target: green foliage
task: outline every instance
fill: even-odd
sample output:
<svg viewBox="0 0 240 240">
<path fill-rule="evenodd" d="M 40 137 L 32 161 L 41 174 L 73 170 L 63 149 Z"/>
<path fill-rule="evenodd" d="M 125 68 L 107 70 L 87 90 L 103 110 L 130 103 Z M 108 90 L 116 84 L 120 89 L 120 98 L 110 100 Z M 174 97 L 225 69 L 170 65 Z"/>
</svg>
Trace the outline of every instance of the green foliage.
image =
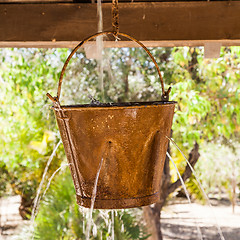
<svg viewBox="0 0 240 240">
<path fill-rule="evenodd" d="M 50 58 L 54 56 L 59 63 L 59 55 L 57 51 L 30 49 L 32 50 L 16 49 L 2 49 L 0 53 L 3 60 L 0 68 L 1 80 L 0 90 L 1 94 L 0 117 L 1 124 L 0 131 L 0 165 L 5 167 L 12 186 L 15 193 L 20 194 L 27 199 L 31 199 L 35 193 L 37 185 L 39 184 L 46 162 L 51 154 L 53 148 L 59 138 L 53 115 L 47 120 L 47 98 L 44 97 L 47 90 L 52 88 L 57 79 L 58 66 L 53 67 Z M 54 160 L 55 164 L 58 165 L 63 153 L 58 153 Z"/>
<path fill-rule="evenodd" d="M 88 221 L 87 214 L 89 213 L 89 209 L 80 208 L 77 206 L 75 198 L 75 193 L 71 177 L 69 170 L 66 170 L 56 177 L 49 191 L 41 203 L 40 210 L 35 222 L 36 225 L 35 230 L 35 239 L 49 240 L 64 239 L 85 239 L 87 222 Z M 146 239 L 147 237 L 143 225 L 136 214 L 136 210 L 118 210 L 120 211 L 95 210 L 93 213 L 93 224 L 90 233 L 90 239 L 108 239 L 108 237 L 114 233 L 116 239 L 120 240 L 123 239 Z"/>
<path fill-rule="evenodd" d="M 4 194 L 5 193 L 7 192 L 7 184 L 9 183 L 10 179 L 10 177 L 6 168 L 6 165 L 2 162 L 0 162 L 0 196 L 1 198 Z"/>
<path fill-rule="evenodd" d="M 199 178 L 203 186 L 207 193 L 212 194 L 216 194 L 217 192 L 219 198 L 222 198 L 222 193 L 226 192 L 231 200 L 232 194 L 232 182 L 233 180 L 240 184 L 240 174 L 239 176 L 240 168 L 239 156 L 240 154 L 239 147 L 238 143 L 234 142 L 229 146 L 223 145 L 219 142 L 218 144 L 208 143 L 209 144 L 204 144 L 201 153 L 201 157 L 200 161 L 196 164 L 196 169 L 199 174 Z M 235 147 L 231 149 L 231 145 Z"/>
<path fill-rule="evenodd" d="M 165 83 L 165 89 L 168 85 L 172 85 L 172 90 L 169 98 L 178 102 L 178 106 L 174 117 L 173 130 L 173 137 L 183 149 L 187 150 L 191 148 L 196 140 L 199 143 L 206 140 L 215 141 L 223 137 L 229 139 L 237 136 L 240 129 L 240 107 L 238 103 L 240 90 L 238 81 L 239 77 L 239 72 L 238 68 L 240 56 L 238 54 L 237 48 L 222 48 L 221 58 L 208 60 L 203 58 L 203 48 L 154 48 L 150 50 L 159 64 Z M 104 92 L 102 93 L 99 86 L 99 70 L 96 60 L 90 60 L 86 58 L 84 52 L 79 52 L 74 58 L 71 63 L 64 79 L 63 88 L 63 94 L 62 98 L 65 103 L 89 102 L 88 96 L 89 94 L 102 101 L 114 102 L 131 101 L 146 101 L 160 99 L 161 93 L 161 87 L 158 75 L 155 67 L 147 54 L 143 49 L 133 48 L 124 48 L 120 49 L 105 49 L 103 59 Z"/>
<path fill-rule="evenodd" d="M 0 89 L 1 95 L 0 104 L 0 174 L 0 194 L 6 191 L 6 181 L 10 181 L 14 191 L 31 200 L 35 193 L 47 161 L 54 147 L 59 140 L 59 136 L 53 113 L 48 109 L 51 104 L 45 95 L 48 91 L 55 97 L 60 69 L 70 50 L 65 49 L 49 50 L 28 49 L 6 49 L 0 51 L 2 62 L 0 70 Z M 169 99 L 179 102 L 174 115 L 173 132 L 173 137 L 184 152 L 189 152 L 195 141 L 205 147 L 205 143 L 210 141 L 225 144 L 231 139 L 239 142 L 240 120 L 240 107 L 239 100 L 240 92 L 239 77 L 240 52 L 238 47 L 222 48 L 220 59 L 203 59 L 203 48 L 185 48 L 153 48 L 151 51 L 159 64 L 166 86 L 173 86 Z M 61 104 L 89 103 L 88 94 L 102 101 L 113 102 L 161 100 L 161 85 L 154 65 L 143 50 L 136 48 L 123 48 L 121 49 L 105 49 L 103 61 L 104 92 L 101 91 L 98 61 L 86 59 L 84 51 L 80 50 L 71 61 L 64 78 L 61 100 Z M 65 174 L 53 188 L 47 196 L 38 217 L 37 236 L 53 236 L 53 239 L 63 238 L 68 239 L 83 238 L 83 216 L 73 200 L 74 191 L 71 185 L 63 185 L 71 180 Z M 119 239 L 144 239 L 142 228 L 137 225 L 138 219 L 133 216 L 131 210 L 117 213 L 114 217 L 115 236 Z M 217 167 L 216 161 L 200 159 L 198 168 L 201 173 L 201 181 L 208 190 L 213 192 L 216 187 L 213 183 L 218 181 L 218 185 L 229 187 L 230 180 L 226 181 L 227 177 L 226 164 L 222 163 L 223 174 Z M 103 240 L 109 235 L 107 225 L 100 212 L 96 211 L 93 215 L 99 230 L 95 238 L 100 239 L 99 232 L 103 233 Z M 48 176 L 59 166 L 64 157 L 63 147 L 57 152 Z M 185 166 L 184 159 L 172 148 L 172 154 L 181 173 Z M 196 192 L 196 185 L 194 180 L 190 179 L 187 186 Z M 227 161 L 219 156 L 217 162 L 222 162 Z M 111 220 L 110 212 L 105 219 Z M 124 224 L 124 231 L 119 231 Z"/>
<path fill-rule="evenodd" d="M 226 145 L 226 142 L 232 141 L 239 142 L 240 125 L 239 127 L 240 105 L 238 104 L 240 95 L 239 70 L 240 57 L 238 48 L 230 47 L 232 48 L 222 48 L 220 59 L 203 59 L 203 52 L 201 48 L 175 48 L 172 53 L 174 63 L 176 64 L 172 75 L 173 88 L 171 94 L 171 99 L 178 100 L 178 108 L 174 116 L 173 131 L 173 138 L 185 153 L 189 152 L 195 141 L 199 143 L 201 148 L 206 148 L 205 142 L 209 142 Z M 199 172 L 204 179 L 213 182 L 218 182 L 219 186 L 225 186 L 228 181 L 227 188 L 231 189 L 229 178 L 232 174 L 227 169 L 226 159 L 222 160 L 226 163 L 221 166 L 229 175 L 225 177 L 225 182 L 216 180 L 223 178 L 215 175 L 220 172 L 217 168 L 215 162 L 222 162 L 215 157 L 215 161 L 208 160 L 204 167 Z M 181 172 L 185 169 L 186 163 L 183 164 L 184 160 L 176 149 L 172 147 L 172 154 Z M 201 192 L 196 190 L 196 183 L 193 177 L 187 182 L 190 192 L 195 192 L 195 197 L 202 199 Z M 217 187 L 213 183 L 211 187 L 204 183 L 204 188 L 208 191 L 213 191 Z M 205 161 L 201 156 L 198 162 L 200 164 Z M 197 56 L 193 65 L 191 65 L 195 55 Z M 175 180 L 177 176 L 175 173 L 172 176 Z M 216 152 L 212 149 L 208 149 L 209 152 Z M 226 155 L 231 155 L 231 151 L 229 151 Z M 219 148 L 224 148 L 224 146 L 219 146 Z"/>
<path fill-rule="evenodd" d="M 192 175 L 185 183 L 189 193 L 194 200 L 197 200 L 203 204 L 207 203 L 204 194 L 199 186 L 199 185 L 195 177 Z M 205 192 L 205 189 L 204 190 Z"/>
<path fill-rule="evenodd" d="M 50 190 L 41 203 L 40 210 L 36 220 L 36 228 L 35 239 L 61 239 L 68 234 L 73 234 L 76 230 L 76 223 L 79 229 L 82 229 L 83 219 L 79 212 L 77 207 L 74 203 L 75 200 L 73 196 L 75 195 L 74 189 L 71 181 L 71 177 L 68 171 L 68 173 L 57 177 L 52 185 Z M 82 231 L 77 232 L 79 237 L 82 236 Z"/>
<path fill-rule="evenodd" d="M 192 49 L 182 48 L 177 51 L 173 52 L 174 61 L 177 65 L 172 76 L 174 85 L 171 93 L 171 97 L 179 102 L 178 111 L 176 112 L 173 126 L 174 138 L 183 147 L 191 147 L 196 140 L 199 144 L 202 140 L 215 141 L 223 137 L 228 139 L 239 135 L 239 126 L 238 119 L 240 108 L 238 102 L 240 86 L 239 85 L 239 74 L 237 69 L 239 64 L 239 56 L 235 57 L 234 48 L 226 49 L 222 49 L 221 58 L 208 60 L 204 59 L 202 49 L 196 49 L 197 53 L 197 62 L 194 67 L 198 72 L 198 76 L 194 79 L 189 68 L 191 57 L 190 57 Z M 187 62 L 182 60 L 179 54 L 186 55 Z"/>
<path fill-rule="evenodd" d="M 100 75 L 98 65 L 96 60 L 90 60 L 85 57 L 85 53 L 80 51 L 71 61 L 65 75 L 63 83 L 62 94 L 62 100 L 64 104 L 89 103 L 88 95 L 92 95 L 97 99 L 103 102 L 116 102 L 133 101 L 154 100 L 160 98 L 159 90 L 160 88 L 160 82 L 155 81 L 156 75 L 156 70 L 150 61 L 146 61 L 147 56 L 143 50 L 124 48 L 120 49 L 105 49 L 103 57 L 103 67 L 104 89 L 102 93 L 99 85 Z M 154 87 L 155 83 L 158 89 Z"/>
</svg>

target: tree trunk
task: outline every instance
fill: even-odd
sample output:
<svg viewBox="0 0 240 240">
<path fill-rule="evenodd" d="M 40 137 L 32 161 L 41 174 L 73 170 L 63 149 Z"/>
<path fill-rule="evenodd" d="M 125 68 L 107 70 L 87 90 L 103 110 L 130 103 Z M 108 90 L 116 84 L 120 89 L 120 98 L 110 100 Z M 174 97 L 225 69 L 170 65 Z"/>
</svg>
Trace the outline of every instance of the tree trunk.
<svg viewBox="0 0 240 240">
<path fill-rule="evenodd" d="M 198 65 L 198 58 L 197 60 L 198 53 L 196 52 L 196 48 L 190 48 L 189 53 L 190 51 L 191 59 L 189 62 L 188 67 L 189 74 L 190 73 L 193 80 L 196 80 L 197 83 L 201 83 L 199 82 L 201 81 L 199 77 L 197 65 Z"/>
<path fill-rule="evenodd" d="M 124 79 L 124 94 L 125 102 L 128 98 L 129 86 L 128 75 L 129 74 L 127 74 Z"/>
<path fill-rule="evenodd" d="M 161 209 L 159 209 L 157 208 L 161 206 L 159 205 L 161 204 L 158 203 L 154 204 L 154 207 L 147 206 L 143 208 L 143 212 L 145 221 L 147 226 L 148 232 L 148 233 L 152 235 L 147 239 L 150 240 L 162 239 L 161 227 L 160 218 Z"/>
<path fill-rule="evenodd" d="M 162 208 L 164 205 L 168 195 L 168 187 L 170 184 L 171 177 L 170 175 L 169 158 L 166 156 L 164 167 L 161 180 L 160 189 L 160 197 L 159 202 L 154 204 L 153 207 L 149 206 L 144 207 L 143 211 L 144 213 L 144 218 L 146 222 L 148 229 L 148 233 L 152 235 L 147 239 L 152 240 L 162 240 L 161 223 L 160 218 L 161 220 L 161 212 Z M 167 150 L 170 154 L 170 147 L 168 144 L 168 148 Z"/>
<path fill-rule="evenodd" d="M 163 173 L 160 186 L 160 197 L 159 202 L 155 204 L 151 207 L 152 206 L 147 206 L 143 208 L 143 212 L 145 221 L 147 225 L 148 230 L 148 233 L 152 235 L 147 239 L 152 240 L 161 240 L 163 239 L 161 229 L 161 212 L 162 208 L 164 205 L 169 194 L 173 192 L 179 187 L 181 186 L 181 184 L 180 180 L 175 181 L 177 182 L 171 183 L 170 169 L 169 166 L 169 159 L 170 158 L 166 157 Z M 200 156 L 199 151 L 198 153 L 199 147 L 199 146 L 196 142 L 194 146 L 189 155 L 189 159 L 188 160 L 192 166 L 193 167 L 194 167 Z M 184 182 L 190 177 L 192 173 L 191 170 L 187 164 L 185 170 L 182 176 Z M 170 148 L 168 145 L 168 151 L 170 154 Z"/>
<path fill-rule="evenodd" d="M 34 199 L 29 196 L 23 196 L 22 194 L 21 199 L 21 203 L 19 209 L 19 213 L 22 218 L 22 219 L 26 220 L 30 219 L 31 216 L 33 203 Z"/>
</svg>

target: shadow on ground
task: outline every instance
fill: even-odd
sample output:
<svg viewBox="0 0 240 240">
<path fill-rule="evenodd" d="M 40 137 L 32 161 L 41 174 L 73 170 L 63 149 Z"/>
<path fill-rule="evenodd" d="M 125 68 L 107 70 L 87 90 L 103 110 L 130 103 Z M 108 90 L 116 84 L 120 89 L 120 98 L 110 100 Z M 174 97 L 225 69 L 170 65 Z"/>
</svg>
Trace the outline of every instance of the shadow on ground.
<svg viewBox="0 0 240 240">
<path fill-rule="evenodd" d="M 197 227 L 190 226 L 186 226 L 177 224 L 162 223 L 162 228 L 163 232 L 164 240 L 197 240 L 198 238 L 197 231 Z M 221 240 L 220 236 L 217 232 L 217 228 L 215 227 L 200 227 L 202 234 L 204 240 Z M 225 240 L 239 240 L 240 238 L 240 229 L 237 228 L 221 227 Z"/>
</svg>

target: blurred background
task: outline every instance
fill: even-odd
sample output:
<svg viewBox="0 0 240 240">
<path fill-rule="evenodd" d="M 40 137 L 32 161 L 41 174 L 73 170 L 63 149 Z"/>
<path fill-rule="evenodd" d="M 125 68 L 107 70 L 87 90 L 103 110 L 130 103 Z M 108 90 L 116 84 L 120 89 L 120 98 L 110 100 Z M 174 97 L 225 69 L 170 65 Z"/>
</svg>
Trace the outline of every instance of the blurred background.
<svg viewBox="0 0 240 240">
<path fill-rule="evenodd" d="M 202 231 L 204 239 L 221 239 L 218 232 L 217 224 L 222 227 L 224 237 L 231 240 L 239 239 L 240 215 L 239 201 L 240 173 L 240 137 L 240 47 L 222 47 L 220 57 L 216 59 L 205 59 L 203 47 L 185 47 L 163 48 L 150 48 L 150 50 L 160 67 L 166 87 L 171 86 L 170 100 L 178 102 L 175 112 L 172 130 L 172 137 L 194 167 L 200 183 L 213 206 L 212 210 L 198 185 L 196 178 L 190 173 L 183 156 L 172 143 L 169 147 L 169 151 L 184 181 L 193 204 L 188 204 L 184 190 L 179 182 L 177 173 L 169 159 L 166 160 L 168 167 L 164 173 L 166 177 L 161 186 L 164 193 L 159 204 L 150 207 L 115 211 L 94 211 L 90 232 L 90 239 L 155 239 L 151 225 L 160 228 L 163 239 L 197 239 L 197 224 Z M 55 148 L 56 152 L 48 169 L 40 193 L 41 199 L 34 225 L 34 239 L 86 239 L 86 229 L 88 218 L 88 211 L 78 207 L 75 200 L 75 193 L 62 144 L 58 144 L 60 137 L 50 102 L 46 96 L 47 92 L 56 95 L 58 79 L 63 65 L 70 51 L 69 49 L 15 49 L 0 49 L 1 62 L 0 71 L 0 211 L 0 239 L 25 239 L 32 234 L 30 219 L 35 197 L 47 163 Z M 86 56 L 84 49 L 79 50 L 70 63 L 64 78 L 61 101 L 62 104 L 90 103 L 89 95 L 102 102 L 152 101 L 161 99 L 161 85 L 154 65 L 144 51 L 138 48 L 105 48 L 102 56 Z M 51 184 L 45 195 L 42 196 L 53 173 Z"/>
</svg>

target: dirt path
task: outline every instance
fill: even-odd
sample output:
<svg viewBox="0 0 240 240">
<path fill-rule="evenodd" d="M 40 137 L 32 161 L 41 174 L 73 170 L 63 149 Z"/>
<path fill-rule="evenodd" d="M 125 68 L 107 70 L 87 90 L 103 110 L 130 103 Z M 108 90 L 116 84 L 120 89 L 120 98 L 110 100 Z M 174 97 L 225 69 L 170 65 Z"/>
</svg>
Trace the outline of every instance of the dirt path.
<svg viewBox="0 0 240 240">
<path fill-rule="evenodd" d="M 20 215 L 19 214 L 18 210 L 20 203 L 20 196 L 10 196 L 12 197 L 8 197 L 0 198 L 0 240 L 10 240 L 19 230 L 19 228 L 27 221 L 23 221 Z"/>
<path fill-rule="evenodd" d="M 240 240 L 240 206 L 236 206 L 234 215 L 232 212 L 232 209 L 228 202 L 221 201 L 211 201 L 212 205 L 214 205 L 212 208 L 198 204 L 194 203 L 190 205 L 186 200 L 175 200 L 166 207 L 162 213 L 162 228 L 164 235 L 164 240 L 171 240 L 175 239 L 182 240 L 194 240 L 198 239 L 197 229 L 197 225 L 200 227 L 204 240 L 221 240 L 216 227 L 218 223 L 222 230 L 225 240 Z"/>
<path fill-rule="evenodd" d="M 164 240 L 198 240 L 197 229 L 197 224 L 200 227 L 204 240 L 221 240 L 216 227 L 216 220 L 221 227 L 225 240 L 240 240 L 240 206 L 237 206 L 235 210 L 235 214 L 232 213 L 232 209 L 228 202 L 211 201 L 214 206 L 212 210 L 210 207 L 194 203 L 190 206 L 185 199 L 176 199 L 173 201 L 169 202 L 169 205 L 165 207 L 162 213 L 162 229 L 164 237 Z M 16 237 L 20 231 L 23 225 L 28 223 L 28 221 L 23 221 L 18 213 L 18 209 L 20 201 L 20 196 L 11 196 L 13 197 L 1 198 L 0 201 L 0 224 L 1 228 L 0 235 L 0 240 L 7 240 L 16 239 Z"/>
</svg>

